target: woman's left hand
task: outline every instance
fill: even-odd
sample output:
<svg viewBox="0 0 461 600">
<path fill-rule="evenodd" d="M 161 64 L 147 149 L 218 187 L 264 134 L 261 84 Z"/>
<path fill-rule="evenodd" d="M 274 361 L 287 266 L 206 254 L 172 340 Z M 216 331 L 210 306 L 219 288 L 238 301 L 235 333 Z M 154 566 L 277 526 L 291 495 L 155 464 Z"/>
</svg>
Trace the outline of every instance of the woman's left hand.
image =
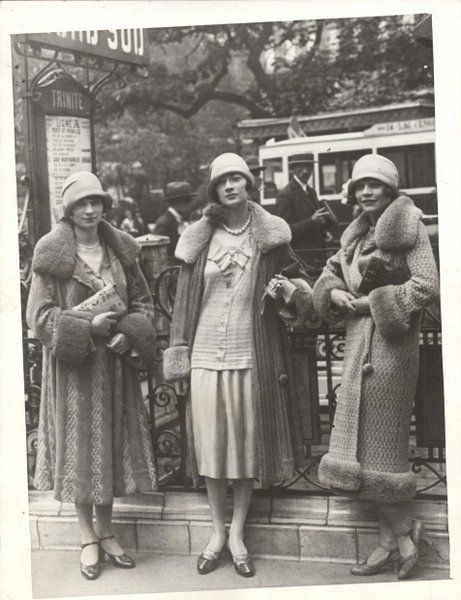
<svg viewBox="0 0 461 600">
<path fill-rule="evenodd" d="M 284 299 L 287 303 L 291 298 L 293 293 L 296 289 L 295 285 L 285 277 L 281 275 L 275 275 L 269 282 L 266 288 L 267 293 L 274 299 Z"/>
<path fill-rule="evenodd" d="M 130 343 L 126 335 L 122 333 L 118 333 L 111 339 L 107 345 L 109 349 L 118 354 L 122 354 L 126 352 L 130 347 Z"/>
<path fill-rule="evenodd" d="M 358 298 L 351 301 L 351 303 L 360 315 L 367 315 L 371 314 L 369 298 L 368 296 L 364 296 L 359 298 Z"/>
</svg>

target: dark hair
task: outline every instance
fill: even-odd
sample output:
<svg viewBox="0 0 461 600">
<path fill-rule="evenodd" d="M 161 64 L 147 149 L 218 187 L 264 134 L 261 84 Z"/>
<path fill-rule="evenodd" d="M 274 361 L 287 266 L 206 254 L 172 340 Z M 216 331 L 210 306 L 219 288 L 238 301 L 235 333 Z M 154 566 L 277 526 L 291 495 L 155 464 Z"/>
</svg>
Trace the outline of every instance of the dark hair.
<svg viewBox="0 0 461 600">
<path fill-rule="evenodd" d="M 399 197 L 399 191 L 393 188 L 387 184 L 378 180 L 384 187 L 384 194 L 392 201 Z M 356 184 L 360 181 L 360 179 L 355 182 L 350 184 L 349 189 L 348 197 L 346 202 L 351 205 L 357 204 L 355 196 L 355 188 Z"/>
</svg>

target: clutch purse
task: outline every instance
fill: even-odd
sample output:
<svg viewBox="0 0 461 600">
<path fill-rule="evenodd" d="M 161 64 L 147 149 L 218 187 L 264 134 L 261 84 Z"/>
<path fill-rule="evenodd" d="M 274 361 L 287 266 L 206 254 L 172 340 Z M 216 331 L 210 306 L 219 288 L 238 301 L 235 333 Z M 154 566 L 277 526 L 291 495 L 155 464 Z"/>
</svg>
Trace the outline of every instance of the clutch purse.
<svg viewBox="0 0 461 600">
<path fill-rule="evenodd" d="M 119 316 L 122 316 L 126 311 L 126 307 L 113 284 L 108 284 L 88 298 L 72 308 L 73 310 L 86 311 L 91 312 L 93 316 L 106 312 L 113 311 Z"/>
<path fill-rule="evenodd" d="M 387 261 L 375 256 L 372 256 L 366 266 L 358 291 L 366 296 L 373 290 L 377 288 L 389 285 L 399 285 L 404 283 L 410 279 L 411 273 L 406 265 L 401 266 L 392 264 Z"/>
</svg>

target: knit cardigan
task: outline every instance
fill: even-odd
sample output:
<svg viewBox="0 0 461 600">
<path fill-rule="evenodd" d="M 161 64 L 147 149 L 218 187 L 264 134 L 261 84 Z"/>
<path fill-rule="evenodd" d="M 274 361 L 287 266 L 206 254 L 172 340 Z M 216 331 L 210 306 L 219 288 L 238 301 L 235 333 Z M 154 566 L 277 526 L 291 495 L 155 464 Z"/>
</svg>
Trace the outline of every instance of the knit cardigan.
<svg viewBox="0 0 461 600">
<path fill-rule="evenodd" d="M 263 311 L 261 303 L 266 285 L 275 274 L 284 272 L 298 285 L 298 293 L 295 292 L 298 312 L 304 318 L 314 318 L 311 290 L 307 282 L 307 277 L 302 265 L 289 246 L 291 235 L 288 225 L 281 219 L 271 215 L 258 205 L 249 202 L 252 214 L 251 233 L 256 244 L 256 253 L 253 259 L 251 275 L 253 285 L 252 318 L 252 395 L 256 425 L 257 448 L 259 465 L 259 481 L 262 488 L 292 477 L 303 458 L 303 415 L 296 392 L 297 388 L 286 327 L 280 318 L 274 302 L 266 302 Z M 214 228 L 205 216 L 184 231 L 178 243 L 175 255 L 182 261 L 174 308 L 169 348 L 164 353 L 164 374 L 167 381 L 174 381 L 190 376 L 190 361 L 203 293 L 203 275 L 209 244 Z M 190 398 L 186 402 L 186 413 L 188 433 L 188 466 L 195 484 L 199 482 L 196 464 Z"/>
<path fill-rule="evenodd" d="M 56 499 L 66 502 L 110 504 L 114 496 L 153 491 L 157 488 L 157 476 L 146 412 L 143 402 L 137 370 L 124 358 L 107 349 L 107 338 L 91 335 L 91 313 L 72 309 L 95 292 L 93 279 L 76 256 L 76 244 L 72 227 L 63 221 L 55 229 L 40 239 L 36 246 L 32 265 L 33 276 L 27 309 L 27 322 L 43 344 L 43 368 L 36 471 L 34 485 L 39 490 L 53 490 Z M 137 263 L 140 248 L 132 238 L 104 221 L 99 224 L 100 239 L 106 248 L 115 287 L 127 306 L 127 314 L 116 323 L 113 333 L 124 333 L 145 364 L 153 361 L 155 349 L 154 309 L 148 288 Z"/>
<path fill-rule="evenodd" d="M 374 237 L 362 247 L 358 247 L 371 227 L 368 217 L 364 212 L 343 232 L 339 253 L 328 260 L 326 267 L 314 287 L 314 303 L 319 314 L 325 318 L 338 317 L 338 311 L 331 306 L 330 295 L 333 289 L 347 290 L 357 297 L 361 296 L 357 289 L 368 257 L 376 256 L 399 268 L 406 265 L 410 274 L 409 280 L 400 285 L 388 285 L 372 290 L 369 295 L 370 314 L 346 315 L 346 344 L 341 385 L 339 391 L 329 450 L 320 463 L 319 476 L 321 483 L 359 498 L 385 502 L 396 502 L 411 499 L 416 492 L 416 476 L 409 470 L 408 453 L 410 422 L 417 382 L 421 309 L 435 301 L 438 293 L 438 276 L 434 258 L 427 233 L 421 219 L 422 214 L 408 197 L 401 196 L 390 204 L 377 221 Z"/>
</svg>

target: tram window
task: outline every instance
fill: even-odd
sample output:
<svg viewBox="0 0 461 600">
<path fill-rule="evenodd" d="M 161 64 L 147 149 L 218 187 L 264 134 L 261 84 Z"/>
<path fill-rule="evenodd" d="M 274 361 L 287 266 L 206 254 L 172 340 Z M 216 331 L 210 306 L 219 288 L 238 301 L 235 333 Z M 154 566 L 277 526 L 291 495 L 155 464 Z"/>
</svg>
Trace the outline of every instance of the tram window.
<svg viewBox="0 0 461 600">
<path fill-rule="evenodd" d="M 435 178 L 435 156 L 433 144 L 422 144 L 410 146 L 378 149 L 378 153 L 390 159 L 396 164 L 399 174 L 399 185 L 403 188 L 412 188 L 431 187 L 436 185 Z"/>
<path fill-rule="evenodd" d="M 320 194 L 336 194 L 341 192 L 343 183 L 349 179 L 353 165 L 360 156 L 371 152 L 371 149 L 362 149 L 358 151 L 354 151 L 337 153 L 327 153 L 319 154 L 320 178 Z"/>
<path fill-rule="evenodd" d="M 413 147 L 408 155 L 408 169 L 409 173 L 410 187 L 426 187 L 435 186 L 435 160 L 434 145 L 430 144 Z"/>
<path fill-rule="evenodd" d="M 282 158 L 272 158 L 270 159 L 265 159 L 261 162 L 265 168 L 264 172 L 263 191 L 263 198 L 266 200 L 271 199 L 275 199 L 277 191 L 284 186 Z"/>
</svg>

